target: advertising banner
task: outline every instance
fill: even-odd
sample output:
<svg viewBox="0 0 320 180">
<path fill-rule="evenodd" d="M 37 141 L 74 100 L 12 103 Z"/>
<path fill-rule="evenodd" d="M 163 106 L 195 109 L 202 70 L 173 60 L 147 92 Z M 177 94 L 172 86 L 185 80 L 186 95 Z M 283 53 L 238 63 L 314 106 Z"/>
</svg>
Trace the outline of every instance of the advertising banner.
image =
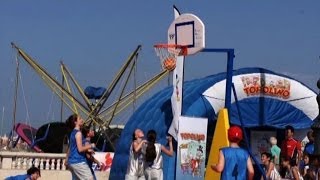
<svg viewBox="0 0 320 180">
<path fill-rule="evenodd" d="M 93 155 L 95 159 L 99 161 L 102 166 L 99 166 L 95 163 L 94 162 L 92 166 L 93 170 L 98 171 L 110 171 L 111 168 L 114 155 L 114 153 L 112 152 L 95 152 L 95 154 Z"/>
<path fill-rule="evenodd" d="M 178 143 L 177 154 L 176 179 L 179 180 L 196 179 L 203 180 L 204 178 L 205 163 L 206 149 L 207 129 L 207 125 L 208 121 L 206 118 L 186 117 L 180 116 L 179 121 Z"/>
<path fill-rule="evenodd" d="M 265 97 L 274 99 L 286 102 L 305 113 L 311 120 L 315 119 L 319 112 L 312 109 L 317 109 L 317 104 L 315 100 L 315 93 L 310 89 L 299 82 L 293 79 L 286 77 L 274 74 L 266 73 L 248 73 L 244 74 L 234 75 L 232 80 L 234 84 L 237 91 L 237 96 L 239 101 L 250 98 L 254 98 Z M 216 83 L 204 92 L 203 94 L 212 106 L 216 112 L 223 108 L 225 103 L 224 101 L 225 95 L 225 79 Z M 232 103 L 234 103 L 234 98 L 232 98 Z"/>
</svg>

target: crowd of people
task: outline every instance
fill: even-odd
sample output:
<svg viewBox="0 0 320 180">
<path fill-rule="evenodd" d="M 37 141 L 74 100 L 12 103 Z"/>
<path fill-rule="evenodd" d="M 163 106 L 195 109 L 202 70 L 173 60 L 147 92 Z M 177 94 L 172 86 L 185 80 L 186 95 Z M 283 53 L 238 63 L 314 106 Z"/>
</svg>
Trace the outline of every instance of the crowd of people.
<svg viewBox="0 0 320 180">
<path fill-rule="evenodd" d="M 3 136 L 2 137 L 0 133 L 0 150 L 5 151 L 20 151 L 26 152 L 31 151 L 31 148 L 29 146 L 25 141 L 20 138 L 18 138 L 18 135 L 13 136 L 13 138 L 12 140 L 7 137 L 6 134 Z"/>
<path fill-rule="evenodd" d="M 294 128 L 291 126 L 286 126 L 285 131 L 285 137 L 279 148 L 276 137 L 270 137 L 270 151 L 261 153 L 261 161 L 266 179 L 292 179 L 296 180 L 305 179 L 320 179 L 320 157 L 313 155 L 314 149 L 314 142 L 313 131 L 308 131 L 307 136 L 309 141 L 305 146 L 302 152 L 301 142 L 294 138 Z M 135 129 L 132 135 L 132 141 L 129 152 L 129 157 L 125 179 L 128 180 L 149 180 L 154 179 L 163 180 L 163 174 L 162 168 L 163 164 L 162 153 L 172 156 L 173 152 L 172 137 L 168 136 L 168 142 L 169 148 L 157 142 L 157 134 L 155 130 L 149 130 L 145 139 L 144 132 L 140 129 Z M 72 174 L 73 179 L 96 179 L 91 167 L 92 162 L 98 162 L 92 156 L 95 145 L 89 141 L 93 134 L 87 127 L 83 127 L 83 121 L 78 115 L 72 115 L 67 119 L 67 124 L 72 130 L 70 135 L 69 150 L 67 154 L 67 165 Z M 218 163 L 210 166 L 215 172 L 221 172 L 221 179 L 248 179 L 250 180 L 254 178 L 254 167 L 250 155 L 246 149 L 240 147 L 240 143 L 243 139 L 243 133 L 241 128 L 237 126 L 233 126 L 228 129 L 228 139 L 231 146 L 220 149 L 218 157 Z"/>
<path fill-rule="evenodd" d="M 313 131 L 308 131 L 307 136 L 309 141 L 305 146 L 302 152 L 301 142 L 294 138 L 294 128 L 291 126 L 286 126 L 285 131 L 285 138 L 279 148 L 277 145 L 277 139 L 271 136 L 269 140 L 270 144 L 270 151 L 261 153 L 261 161 L 266 178 L 274 180 L 283 179 L 302 180 L 300 179 L 310 180 L 315 180 L 320 179 L 320 155 L 314 155 L 314 140 Z M 248 179 L 250 180 L 254 178 L 254 170 L 251 159 L 247 150 L 241 148 L 239 144 L 243 138 L 243 133 L 241 128 L 237 126 L 233 126 L 228 129 L 228 138 L 231 146 L 220 149 L 218 163 L 211 165 L 212 171 L 221 172 L 221 179 Z M 261 179 L 263 179 L 262 175 Z"/>
</svg>

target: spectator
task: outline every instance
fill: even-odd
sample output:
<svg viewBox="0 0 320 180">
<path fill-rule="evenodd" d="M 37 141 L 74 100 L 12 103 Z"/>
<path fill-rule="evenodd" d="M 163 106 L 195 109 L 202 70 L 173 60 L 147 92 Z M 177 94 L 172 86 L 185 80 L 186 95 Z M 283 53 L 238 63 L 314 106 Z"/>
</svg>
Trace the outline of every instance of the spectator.
<svg viewBox="0 0 320 180">
<path fill-rule="evenodd" d="M 304 153 L 313 154 L 314 152 L 314 140 L 313 131 L 308 131 L 307 135 L 309 142 L 305 145 L 304 152 Z"/>
<path fill-rule="evenodd" d="M 40 169 L 36 167 L 32 167 L 27 170 L 27 174 L 14 176 L 7 177 L 5 180 L 37 180 L 40 176 L 41 178 Z"/>
<path fill-rule="evenodd" d="M 271 153 L 265 152 L 261 154 L 261 161 L 264 167 L 266 175 L 266 178 L 271 180 L 280 180 L 281 178 L 281 177 L 275 166 L 275 164 L 271 161 L 271 157 L 272 157 Z"/>
<path fill-rule="evenodd" d="M 301 159 L 302 155 L 301 147 L 301 143 L 297 140 L 294 137 L 294 128 L 291 126 L 287 126 L 285 127 L 286 139 L 282 142 L 281 149 L 281 157 L 286 158 L 292 159 L 293 160 L 298 164 Z"/>
<path fill-rule="evenodd" d="M 311 162 L 312 167 L 311 165 L 310 170 L 310 172 L 309 170 L 307 174 L 310 178 L 309 179 L 319 180 L 320 178 L 320 155 L 313 155 Z"/>
<path fill-rule="evenodd" d="M 270 137 L 269 141 L 271 145 L 271 149 L 270 149 L 272 157 L 273 162 L 275 165 L 278 171 L 279 171 L 280 165 L 280 156 L 281 150 L 277 145 L 277 139 L 274 137 Z"/>
<path fill-rule="evenodd" d="M 230 143 L 230 147 L 228 147 L 220 149 L 219 153 L 218 164 L 211 165 L 211 168 L 215 171 L 220 173 L 221 171 L 221 179 L 224 180 L 228 180 L 245 179 L 252 180 L 254 176 L 254 171 L 251 159 L 248 152 L 246 150 L 239 147 L 239 143 L 243 138 L 243 136 L 241 128 L 237 126 L 233 126 L 228 129 L 228 138 Z"/>
<path fill-rule="evenodd" d="M 89 128 L 88 126 L 83 126 L 81 130 L 83 138 L 84 136 L 83 143 L 84 146 L 92 144 L 91 143 L 91 138 L 94 137 L 94 131 Z M 92 153 L 86 152 L 86 160 L 89 167 L 93 176 L 94 180 L 96 180 L 97 179 L 94 172 L 93 167 L 92 169 L 93 162 L 97 164 L 98 168 L 99 167 L 103 164 L 93 157 L 93 154 L 95 153 L 91 152 Z"/>
<path fill-rule="evenodd" d="M 303 165 L 301 169 L 302 175 L 304 178 L 308 173 L 309 168 L 310 170 L 310 158 L 308 153 L 304 153 L 303 156 Z"/>
<path fill-rule="evenodd" d="M 300 173 L 295 160 L 291 159 L 287 156 L 282 159 L 282 167 L 286 169 L 285 177 L 283 178 L 287 179 L 298 180 L 303 180 L 303 178 Z"/>
</svg>

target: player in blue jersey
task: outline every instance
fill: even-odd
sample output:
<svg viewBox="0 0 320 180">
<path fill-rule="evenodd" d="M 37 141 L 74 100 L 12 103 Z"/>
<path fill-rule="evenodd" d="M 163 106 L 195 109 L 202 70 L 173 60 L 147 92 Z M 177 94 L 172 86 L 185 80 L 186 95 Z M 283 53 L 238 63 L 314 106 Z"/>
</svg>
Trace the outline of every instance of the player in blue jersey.
<svg viewBox="0 0 320 180">
<path fill-rule="evenodd" d="M 80 130 L 83 124 L 83 119 L 79 116 L 75 114 L 73 114 L 68 118 L 66 123 L 70 129 L 73 129 L 70 135 L 69 142 L 69 147 L 66 160 L 66 164 L 67 164 L 72 174 L 73 178 L 77 179 L 76 180 L 80 179 L 93 180 L 93 177 L 89 167 L 87 163 L 85 153 L 88 152 L 93 152 L 93 148 L 95 147 L 95 144 L 89 144 L 83 145 L 83 139 L 84 139 Z"/>
<path fill-rule="evenodd" d="M 215 171 L 220 173 L 221 171 L 221 180 L 240 180 L 245 179 L 252 180 L 254 176 L 254 170 L 251 159 L 247 150 L 240 148 L 239 145 L 240 142 L 243 138 L 243 134 L 241 128 L 237 126 L 233 126 L 228 129 L 228 138 L 230 143 L 229 147 L 222 148 L 220 149 L 218 163 L 210 166 Z"/>
</svg>

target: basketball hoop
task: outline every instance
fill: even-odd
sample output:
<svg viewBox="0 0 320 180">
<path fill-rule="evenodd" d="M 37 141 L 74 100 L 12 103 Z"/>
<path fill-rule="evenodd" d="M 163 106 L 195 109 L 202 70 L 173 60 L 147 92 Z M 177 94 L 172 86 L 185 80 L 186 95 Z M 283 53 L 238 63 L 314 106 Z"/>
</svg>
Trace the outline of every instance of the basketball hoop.
<svg viewBox="0 0 320 180">
<path fill-rule="evenodd" d="M 156 53 L 160 58 L 162 69 L 167 69 L 165 70 L 171 71 L 175 69 L 176 65 L 176 60 L 177 56 L 186 56 L 187 54 L 187 47 L 185 46 L 174 44 L 155 44 L 154 47 Z"/>
</svg>

